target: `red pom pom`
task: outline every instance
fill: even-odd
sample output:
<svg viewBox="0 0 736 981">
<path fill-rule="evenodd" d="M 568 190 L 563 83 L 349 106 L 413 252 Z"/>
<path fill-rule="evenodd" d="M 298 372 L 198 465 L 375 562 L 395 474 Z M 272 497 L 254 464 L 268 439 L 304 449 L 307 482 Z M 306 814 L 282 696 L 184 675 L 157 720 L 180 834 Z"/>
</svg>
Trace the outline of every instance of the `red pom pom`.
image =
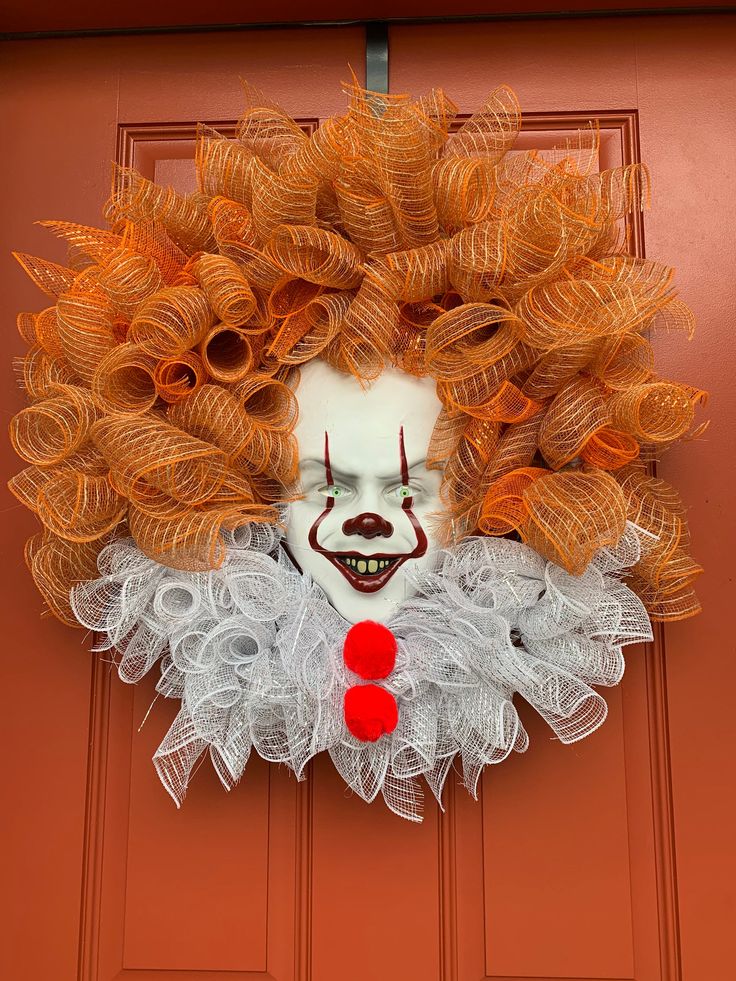
<svg viewBox="0 0 736 981">
<path fill-rule="evenodd" d="M 348 632 L 343 647 L 344 660 L 347 668 L 365 679 L 384 679 L 394 670 L 397 648 L 396 640 L 391 630 L 382 624 L 368 620 L 356 623 Z"/>
<path fill-rule="evenodd" d="M 385 689 L 373 684 L 353 686 L 346 691 L 344 703 L 344 717 L 349 730 L 358 740 L 374 742 L 384 734 L 393 732 L 398 722 L 398 708 L 395 697 Z"/>
</svg>

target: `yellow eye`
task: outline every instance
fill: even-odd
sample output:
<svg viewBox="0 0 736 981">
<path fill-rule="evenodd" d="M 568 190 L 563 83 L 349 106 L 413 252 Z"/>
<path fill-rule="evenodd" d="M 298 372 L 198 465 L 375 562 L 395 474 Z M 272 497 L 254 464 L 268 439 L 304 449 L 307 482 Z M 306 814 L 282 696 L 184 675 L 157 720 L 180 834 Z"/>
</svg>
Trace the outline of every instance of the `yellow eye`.
<svg viewBox="0 0 736 981">
<path fill-rule="evenodd" d="M 397 494 L 399 498 L 404 499 L 411 497 L 413 492 L 409 485 L 403 485 L 397 489 Z"/>
</svg>

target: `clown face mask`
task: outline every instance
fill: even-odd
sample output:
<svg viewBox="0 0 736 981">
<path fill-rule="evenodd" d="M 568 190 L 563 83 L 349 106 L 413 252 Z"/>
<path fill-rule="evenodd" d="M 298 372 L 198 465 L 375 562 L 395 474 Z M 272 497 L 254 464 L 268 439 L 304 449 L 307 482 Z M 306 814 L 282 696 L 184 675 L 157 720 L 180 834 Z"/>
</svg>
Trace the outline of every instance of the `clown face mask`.
<svg viewBox="0 0 736 981">
<path fill-rule="evenodd" d="M 295 431 L 299 446 L 301 498 L 291 505 L 286 541 L 293 562 L 319 584 L 336 610 L 351 623 L 365 619 L 386 622 L 412 591 L 404 575 L 408 567 L 429 564 L 437 547 L 432 517 L 440 511 L 441 470 L 427 470 L 427 449 L 441 407 L 432 379 L 419 379 L 390 368 L 368 387 L 319 360 L 304 366 L 298 388 L 299 418 Z"/>
</svg>

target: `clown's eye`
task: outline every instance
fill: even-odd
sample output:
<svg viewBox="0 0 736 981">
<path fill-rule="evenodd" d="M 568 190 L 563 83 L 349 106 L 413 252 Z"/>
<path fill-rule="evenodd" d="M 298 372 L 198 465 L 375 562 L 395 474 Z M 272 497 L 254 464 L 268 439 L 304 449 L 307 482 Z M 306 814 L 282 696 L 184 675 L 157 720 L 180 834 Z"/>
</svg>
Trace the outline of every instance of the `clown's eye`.
<svg viewBox="0 0 736 981">
<path fill-rule="evenodd" d="M 352 490 L 344 485 L 334 484 L 326 485 L 320 488 L 319 493 L 328 498 L 337 499 L 345 498 L 351 496 Z"/>
<path fill-rule="evenodd" d="M 412 485 L 401 485 L 392 489 L 388 492 L 388 496 L 396 500 L 403 501 L 415 496 L 417 492 L 417 488 Z"/>
</svg>

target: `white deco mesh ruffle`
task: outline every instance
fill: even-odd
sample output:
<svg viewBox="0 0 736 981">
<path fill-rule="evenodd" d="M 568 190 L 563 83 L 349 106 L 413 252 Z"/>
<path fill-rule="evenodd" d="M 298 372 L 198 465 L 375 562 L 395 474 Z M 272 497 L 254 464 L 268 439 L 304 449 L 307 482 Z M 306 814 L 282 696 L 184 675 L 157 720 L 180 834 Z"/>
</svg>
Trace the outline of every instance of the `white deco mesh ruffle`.
<svg viewBox="0 0 736 981">
<path fill-rule="evenodd" d="M 230 538 L 227 557 L 220 570 L 195 574 L 176 572 L 145 557 L 130 538 L 113 542 L 99 555 L 100 578 L 73 588 L 72 605 L 80 623 L 100 635 L 96 649 L 117 651 L 119 676 L 128 683 L 138 682 L 158 661 L 162 671 L 156 688 L 163 696 L 180 699 L 182 708 L 153 758 L 160 780 L 179 806 L 195 764 L 207 749 L 223 786 L 231 788 L 242 774 L 252 748 L 267 761 L 287 764 L 300 779 L 310 758 L 326 750 L 348 786 L 368 802 L 381 793 L 391 811 L 411 820 L 421 820 L 423 775 L 438 800 L 455 756 L 461 757 L 464 785 L 475 796 L 482 768 L 528 748 L 528 738 L 511 699 L 516 692 L 532 705 L 564 744 L 580 740 L 601 725 L 608 711 L 604 700 L 591 686 L 617 685 L 624 671 L 622 646 L 651 639 L 651 625 L 641 601 L 618 578 L 640 556 L 637 529 L 630 523 L 617 546 L 601 550 L 582 576 L 572 576 L 522 544 L 504 539 L 470 538 L 438 554 L 432 570 L 406 572 L 419 593 L 402 606 L 389 624 L 398 641 L 397 667 L 384 684 L 398 698 L 399 722 L 395 732 L 369 744 L 351 736 L 343 720 L 343 692 L 361 680 L 346 669 L 341 652 L 349 625 L 333 608 L 318 585 L 295 570 L 280 546 L 281 531 L 275 526 L 249 525 Z"/>
</svg>

